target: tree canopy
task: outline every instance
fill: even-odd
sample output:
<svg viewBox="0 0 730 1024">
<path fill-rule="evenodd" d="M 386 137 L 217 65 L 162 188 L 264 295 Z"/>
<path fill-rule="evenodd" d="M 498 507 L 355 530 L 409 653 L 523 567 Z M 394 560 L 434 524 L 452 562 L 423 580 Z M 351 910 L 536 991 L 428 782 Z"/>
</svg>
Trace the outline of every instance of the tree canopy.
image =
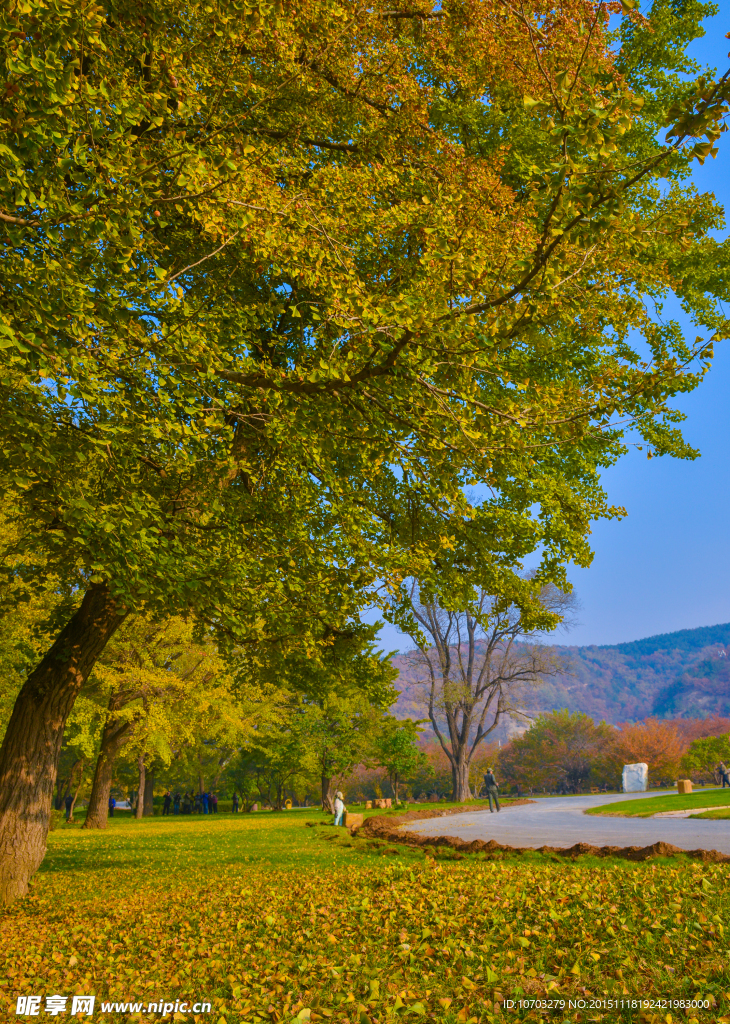
<svg viewBox="0 0 730 1024">
<path fill-rule="evenodd" d="M 609 513 L 596 474 L 622 451 L 616 417 L 633 420 L 654 452 L 692 455 L 674 429 L 666 399 L 695 385 L 725 321 L 714 300 L 725 291 L 725 251 L 708 234 L 722 215 L 711 199 L 680 184 L 692 156 L 704 158 L 720 127 L 727 82 L 679 81 L 676 70 L 694 70 L 682 53 L 705 7 L 656 3 L 650 22 L 633 13 L 611 34 L 605 5 L 582 2 L 499 9 L 484 0 L 444 4 L 438 11 L 393 12 L 390 5 L 325 1 L 292 5 L 241 2 L 65 5 L 58 0 L 25 0 L 6 6 L 1 26 L 6 67 L 0 181 L 3 258 L 3 476 L 22 512 L 25 551 L 42 555 L 79 586 L 101 582 L 133 607 L 191 608 L 240 638 L 306 634 L 310 621 L 341 623 L 358 610 L 377 582 L 465 563 L 484 583 L 530 596 L 510 565 L 542 544 L 546 574 L 571 557 L 585 564 L 588 521 Z M 673 290 L 706 336 L 690 345 L 675 323 L 658 323 L 647 306 Z M 495 497 L 473 509 L 462 492 L 467 482 L 486 483 Z"/>
</svg>

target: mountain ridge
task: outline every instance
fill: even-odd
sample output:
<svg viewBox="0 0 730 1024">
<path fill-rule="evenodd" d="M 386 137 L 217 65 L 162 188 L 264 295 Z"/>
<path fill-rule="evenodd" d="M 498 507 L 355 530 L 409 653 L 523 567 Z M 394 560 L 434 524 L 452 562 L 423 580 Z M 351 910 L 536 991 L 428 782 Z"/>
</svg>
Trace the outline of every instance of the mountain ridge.
<svg viewBox="0 0 730 1024">
<path fill-rule="evenodd" d="M 531 717 L 560 708 L 587 713 L 597 721 L 604 720 L 612 724 L 635 721 L 652 716 L 660 718 L 704 718 L 715 715 L 730 716 L 730 622 L 676 631 L 614 645 L 584 645 L 546 644 L 561 665 L 558 672 L 544 681 L 526 696 L 525 711 Z M 401 692 L 393 708 L 398 717 L 426 717 L 408 651 L 394 656 L 393 663 L 400 673 L 396 686 Z M 499 738 L 506 739 L 509 731 L 500 729 Z"/>
</svg>

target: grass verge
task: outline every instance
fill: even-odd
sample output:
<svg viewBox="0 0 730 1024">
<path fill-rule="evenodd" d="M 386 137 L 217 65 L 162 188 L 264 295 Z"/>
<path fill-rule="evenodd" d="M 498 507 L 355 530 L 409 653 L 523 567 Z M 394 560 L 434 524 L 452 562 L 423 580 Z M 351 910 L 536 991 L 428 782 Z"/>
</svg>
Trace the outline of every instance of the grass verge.
<svg viewBox="0 0 730 1024">
<path fill-rule="evenodd" d="M 680 794 L 676 793 L 654 797 L 631 800 L 603 805 L 586 810 L 584 814 L 593 815 L 631 817 L 650 817 L 657 813 L 668 811 L 708 808 L 726 805 L 730 806 L 730 789 L 725 793 L 720 789 L 689 794 Z"/>
<path fill-rule="evenodd" d="M 674 859 L 637 864 L 586 857 L 567 864 L 541 854 L 460 856 L 446 849 L 432 856 L 386 843 L 353 838 L 345 830 L 306 826 L 328 820 L 315 811 L 309 813 L 114 820 L 107 832 L 86 832 L 74 826 L 60 828 L 49 837 L 49 852 L 30 894 L 0 917 L 0 1019 L 14 1020 L 17 995 L 94 993 L 99 1004 L 140 1003 L 134 1021 L 160 1021 L 160 1014 L 146 1010 L 150 1002 L 210 1000 L 212 1011 L 197 1020 L 224 1024 L 335 1021 L 339 1024 L 381 1024 L 393 1020 L 434 1020 L 442 1024 L 477 1024 L 504 1021 L 503 999 L 514 1000 L 508 1020 L 659 1022 L 671 1019 L 714 1023 L 730 1010 L 730 985 L 724 932 L 729 910 L 728 867 Z M 708 1007 L 685 1012 L 630 1006 L 638 1000 L 707 1001 Z M 109 1008 L 101 1020 L 130 1021 L 129 1010 Z M 546 997 L 556 1002 L 558 1017 L 538 1006 Z M 624 1006 L 605 1008 L 606 1000 L 623 1001 Z M 195 1019 L 179 1011 L 176 1020 Z"/>
</svg>

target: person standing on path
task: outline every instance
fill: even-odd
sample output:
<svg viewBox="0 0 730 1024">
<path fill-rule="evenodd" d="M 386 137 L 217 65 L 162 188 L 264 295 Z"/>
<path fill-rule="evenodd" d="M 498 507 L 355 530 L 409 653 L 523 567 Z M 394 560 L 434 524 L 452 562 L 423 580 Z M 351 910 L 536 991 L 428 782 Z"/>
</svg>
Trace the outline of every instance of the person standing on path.
<svg viewBox="0 0 730 1024">
<path fill-rule="evenodd" d="M 718 766 L 718 772 L 721 778 L 722 784 L 722 788 L 724 789 L 726 785 L 730 787 L 730 774 L 726 766 L 722 761 Z"/>
<path fill-rule="evenodd" d="M 172 796 L 170 792 L 166 791 L 164 795 L 163 808 L 163 816 L 170 816 L 170 809 L 172 801 Z"/>
<path fill-rule="evenodd" d="M 484 776 L 484 781 L 489 802 L 490 813 L 493 813 L 494 809 L 492 805 L 492 800 L 495 803 L 497 812 L 501 811 L 498 796 L 498 783 L 490 766 Z"/>
<path fill-rule="evenodd" d="M 239 798 L 237 792 L 234 792 L 233 796 L 232 805 L 232 813 L 237 814 L 239 810 Z"/>
<path fill-rule="evenodd" d="M 173 802 L 173 811 L 174 815 L 179 815 L 180 813 L 181 797 L 180 793 L 176 792 Z"/>
<path fill-rule="evenodd" d="M 335 795 L 334 808 L 334 826 L 341 826 L 343 823 L 343 816 L 345 809 L 343 795 L 341 791 L 337 791 Z"/>
<path fill-rule="evenodd" d="M 108 803 L 109 814 L 110 818 L 114 816 L 114 810 L 116 806 L 116 801 L 114 797 L 110 795 Z"/>
<path fill-rule="evenodd" d="M 209 795 L 207 791 L 202 794 L 203 812 L 206 816 L 209 812 Z"/>
</svg>

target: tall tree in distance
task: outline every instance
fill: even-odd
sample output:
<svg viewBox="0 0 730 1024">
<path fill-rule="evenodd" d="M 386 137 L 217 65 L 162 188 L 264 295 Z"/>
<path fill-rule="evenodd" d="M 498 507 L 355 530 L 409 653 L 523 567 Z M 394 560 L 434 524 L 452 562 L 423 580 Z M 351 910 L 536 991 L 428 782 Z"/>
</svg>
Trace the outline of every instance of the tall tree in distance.
<svg viewBox="0 0 730 1024">
<path fill-rule="evenodd" d="M 465 611 L 453 611 L 422 594 L 416 581 L 412 581 L 408 590 L 409 607 L 421 633 L 411 633 L 417 647 L 409 656 L 410 665 L 422 687 L 422 698 L 435 734 L 451 765 L 454 801 L 471 798 L 469 780 L 470 764 L 476 750 L 494 731 L 506 716 L 522 717 L 525 692 L 558 669 L 550 650 L 535 642 L 545 631 L 563 621 L 573 605 L 573 597 L 552 585 L 538 587 L 537 603 L 527 612 L 482 591 Z"/>
</svg>

